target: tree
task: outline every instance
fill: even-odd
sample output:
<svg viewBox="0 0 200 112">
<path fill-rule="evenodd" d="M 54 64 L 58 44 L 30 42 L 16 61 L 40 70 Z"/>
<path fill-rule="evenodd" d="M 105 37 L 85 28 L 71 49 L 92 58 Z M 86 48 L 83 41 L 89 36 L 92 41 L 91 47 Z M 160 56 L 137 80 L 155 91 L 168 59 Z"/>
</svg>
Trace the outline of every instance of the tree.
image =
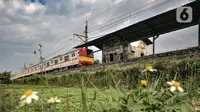
<svg viewBox="0 0 200 112">
<path fill-rule="evenodd" d="M 10 72 L 4 71 L 6 72 L 1 72 L 0 75 L 0 83 L 2 84 L 6 84 L 10 82 L 11 72 L 10 70 Z"/>
</svg>

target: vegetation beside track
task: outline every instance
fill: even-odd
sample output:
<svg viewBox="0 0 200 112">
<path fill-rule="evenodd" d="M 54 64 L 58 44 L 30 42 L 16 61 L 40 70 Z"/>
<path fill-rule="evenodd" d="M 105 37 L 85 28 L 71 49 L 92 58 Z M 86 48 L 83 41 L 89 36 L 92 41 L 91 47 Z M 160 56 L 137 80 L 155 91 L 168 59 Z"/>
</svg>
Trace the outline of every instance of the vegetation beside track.
<svg viewBox="0 0 200 112">
<path fill-rule="evenodd" d="M 108 87 L 108 85 L 114 86 L 115 84 L 114 80 L 113 82 L 113 77 L 115 81 L 119 82 L 120 87 L 134 88 L 137 85 L 141 78 L 145 78 L 144 77 L 141 73 L 141 72 L 147 65 L 151 65 L 156 69 L 159 71 L 154 73 L 149 78 L 154 79 L 158 78 L 162 79 L 162 83 L 168 81 L 166 80 L 171 80 L 175 77 L 179 80 L 188 80 L 188 76 L 189 77 L 195 74 L 198 76 L 199 72 L 200 64 L 200 60 L 199 56 L 195 56 L 193 57 L 188 57 L 179 59 L 175 58 L 167 58 L 155 59 L 138 61 L 138 62 L 126 65 L 114 65 L 106 67 L 95 68 L 91 68 L 83 70 L 72 71 L 56 73 L 55 74 L 37 75 L 37 74 L 33 76 L 15 80 L 12 82 L 15 84 L 20 84 L 41 85 L 45 85 L 47 80 L 49 85 L 69 87 L 79 87 L 80 85 L 80 81 L 82 76 L 87 80 L 86 85 L 88 87 L 93 87 L 93 85 L 97 86 L 98 87 Z"/>
<path fill-rule="evenodd" d="M 187 112 L 199 110 L 200 106 L 200 59 L 199 55 L 192 55 L 194 56 L 180 57 L 167 57 L 142 60 L 124 65 L 119 65 L 119 64 L 96 68 L 91 68 L 74 71 L 61 72 L 53 74 L 40 75 L 36 75 L 13 81 L 11 85 L 3 85 L 0 94 L 0 100 L 4 102 L 0 104 L 0 109 L 8 110 L 12 112 L 16 111 L 15 106 L 19 103 L 19 99 L 25 90 L 29 89 L 33 89 L 34 91 L 38 91 L 39 100 L 30 105 L 27 105 L 17 110 L 21 112 L 34 112 L 38 111 L 51 112 L 67 112 L 65 111 L 74 112 L 80 111 L 83 112 L 116 112 L 120 111 L 129 112 L 133 111 L 150 112 Z M 167 83 L 165 82 L 175 80 L 180 82 L 184 92 L 171 92 Z M 63 102 L 53 105 L 47 103 L 48 98 L 58 96 Z M 148 65 L 152 65 L 158 72 L 152 72 L 140 73 Z M 145 79 L 148 82 L 146 87 L 140 85 L 141 81 Z"/>
</svg>

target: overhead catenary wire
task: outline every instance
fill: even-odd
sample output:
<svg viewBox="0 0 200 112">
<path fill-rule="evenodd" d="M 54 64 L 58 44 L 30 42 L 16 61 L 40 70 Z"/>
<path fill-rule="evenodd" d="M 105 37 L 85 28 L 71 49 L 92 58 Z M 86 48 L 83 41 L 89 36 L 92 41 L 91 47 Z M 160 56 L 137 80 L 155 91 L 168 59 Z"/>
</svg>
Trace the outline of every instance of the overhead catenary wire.
<svg viewBox="0 0 200 112">
<path fill-rule="evenodd" d="M 104 24 L 108 23 L 122 17 L 128 15 L 129 17 L 128 13 L 129 14 L 132 12 L 136 12 L 136 11 L 145 7 L 152 4 L 153 3 L 158 1 L 160 0 L 157 0 L 150 2 L 136 9 L 134 9 L 130 11 L 118 16 L 113 18 L 108 21 L 107 20 Z M 101 28 L 101 24 L 99 27 L 93 28 L 91 29 L 93 30 Z M 87 31 L 89 32 L 92 30 Z"/>
<path fill-rule="evenodd" d="M 152 4 L 153 3 L 157 1 L 158 1 L 160 0 L 155 0 L 155 1 L 148 3 L 138 8 L 133 10 L 121 15 L 116 18 L 106 22 L 103 24 L 107 24 L 107 25 L 101 25 L 90 30 L 87 32 L 91 33 L 95 31 L 100 30 L 105 27 L 113 24 L 119 21 L 123 21 L 122 20 L 130 18 L 130 17 L 138 14 L 139 13 L 143 12 L 144 10 L 137 12 L 136 11 L 145 7 Z M 164 1 L 158 4 L 156 4 L 156 6 L 160 5 L 162 3 L 167 1 Z M 124 18 L 117 20 L 115 19 L 121 18 L 122 17 Z M 147 9 L 145 9 L 145 11 L 151 8 L 153 8 L 151 7 Z M 134 12 L 135 12 L 137 13 L 134 14 L 130 14 Z M 124 15 L 126 17 L 123 17 Z M 170 1 L 172 0 L 167 0 Z M 108 24 L 106 23 L 110 23 Z"/>
<path fill-rule="evenodd" d="M 90 40 L 93 39 L 104 36 L 107 34 L 103 34 L 101 35 L 94 36 L 89 38 Z"/>
<path fill-rule="evenodd" d="M 62 50 L 67 46 L 65 45 L 68 45 L 73 44 L 68 41 L 68 43 L 64 43 L 64 46 L 61 48 L 52 53 L 51 53 L 44 58 L 48 58 L 53 55 Z M 68 39 L 72 41 L 74 40 Z"/>
<path fill-rule="evenodd" d="M 64 43 L 63 47 L 61 47 L 61 48 L 57 50 L 52 53 L 49 53 L 46 57 L 45 55 L 45 59 L 46 59 L 53 55 L 62 50 L 67 46 L 65 45 L 73 44 L 69 42 L 68 43 Z"/>
<path fill-rule="evenodd" d="M 126 1 L 127 0 L 122 0 L 122 1 L 118 3 L 107 9 L 92 17 L 88 19 L 88 21 L 92 20 L 100 15 L 113 8 L 117 6 Z"/>
<path fill-rule="evenodd" d="M 125 17 L 123 18 L 118 20 L 106 25 L 102 26 L 99 28 L 96 29 L 89 32 L 90 33 L 94 32 L 98 30 L 100 30 L 101 27 L 101 30 L 102 31 L 104 31 L 115 26 L 116 25 L 122 22 L 124 22 L 124 20 L 129 19 L 135 18 L 136 17 L 142 14 L 154 9 L 160 7 L 160 6 L 165 4 L 166 3 L 170 1 L 173 1 L 171 0 L 167 0 L 165 1 L 160 3 L 154 6 L 141 11 L 136 13 L 132 15 L 127 16 L 129 17 Z M 106 29 L 102 29 L 106 27 L 107 27 Z M 108 27 L 109 26 L 111 27 Z"/>
</svg>

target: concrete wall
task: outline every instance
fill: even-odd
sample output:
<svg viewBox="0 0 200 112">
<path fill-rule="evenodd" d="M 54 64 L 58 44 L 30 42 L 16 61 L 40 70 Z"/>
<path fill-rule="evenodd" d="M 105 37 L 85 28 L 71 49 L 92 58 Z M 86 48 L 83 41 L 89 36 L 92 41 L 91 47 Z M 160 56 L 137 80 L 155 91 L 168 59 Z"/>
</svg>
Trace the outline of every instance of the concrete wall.
<svg viewBox="0 0 200 112">
<path fill-rule="evenodd" d="M 102 62 L 105 63 L 110 63 L 122 61 L 127 61 L 125 60 L 131 59 L 136 57 L 140 57 L 142 52 L 145 56 L 147 52 L 146 53 L 146 49 L 147 45 L 142 41 L 139 41 L 135 42 L 125 45 L 123 45 L 123 43 L 124 41 L 119 38 L 113 37 L 115 38 L 111 38 L 103 42 L 102 58 Z"/>
</svg>

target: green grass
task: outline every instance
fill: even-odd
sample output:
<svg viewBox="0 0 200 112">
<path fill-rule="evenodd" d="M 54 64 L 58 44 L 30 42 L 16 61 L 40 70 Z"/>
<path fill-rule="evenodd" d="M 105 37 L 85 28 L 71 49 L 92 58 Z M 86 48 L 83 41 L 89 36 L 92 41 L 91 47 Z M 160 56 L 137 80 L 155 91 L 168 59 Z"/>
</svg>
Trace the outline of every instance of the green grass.
<svg viewBox="0 0 200 112">
<path fill-rule="evenodd" d="M 20 85 L 1 85 L 1 87 L 3 86 L 9 89 L 1 89 L 1 96 L 3 96 L 1 100 L 1 109 L 3 108 L 5 109 L 4 112 L 14 112 L 16 111 L 15 106 L 17 106 L 20 98 L 26 90 L 31 89 L 38 92 L 38 96 L 41 98 L 37 101 L 34 101 L 32 104 L 28 105 L 28 104 L 18 110 L 20 112 L 37 112 L 35 111 L 44 112 L 66 112 L 66 107 L 68 111 L 69 112 L 77 112 L 81 111 L 81 89 L 79 88 L 68 88 L 60 87 L 42 86 L 38 86 Z M 97 112 L 95 111 L 100 111 L 101 108 L 99 104 L 98 105 L 98 101 L 105 101 L 105 99 L 101 94 L 100 92 L 97 92 L 97 96 L 96 102 L 93 102 L 92 111 Z M 89 106 L 94 96 L 93 97 L 95 89 L 91 88 L 87 88 L 86 95 L 86 96 L 89 101 L 87 102 L 88 106 Z M 47 100 L 51 98 L 51 97 L 55 97 L 56 95 L 61 101 L 61 103 L 59 103 L 51 105 L 47 103 Z M 68 98 L 68 102 L 67 101 Z"/>
<path fill-rule="evenodd" d="M 192 58 L 165 58 L 142 61 L 132 64 L 120 66 L 119 65 L 113 66 L 90 69 L 82 71 L 64 72 L 48 75 L 48 86 L 41 86 L 45 84 L 45 80 L 42 80 L 36 76 L 34 76 L 14 81 L 11 85 L 1 85 L 0 98 L 0 108 L 5 112 L 16 112 L 15 106 L 19 104 L 19 99 L 23 94 L 25 90 L 32 89 L 39 92 L 38 93 L 40 100 L 35 102 L 30 105 L 26 105 L 18 110 L 20 112 L 86 112 L 130 112 L 134 111 L 147 112 L 189 112 L 189 110 L 200 106 L 200 60 L 199 56 L 195 56 Z M 146 74 L 141 74 L 141 70 L 143 70 L 146 65 L 151 65 L 159 71 L 155 73 L 149 73 L 148 80 L 149 86 L 143 89 L 139 84 L 141 79 L 146 79 Z M 169 86 L 166 85 L 166 81 L 170 81 L 175 80 L 180 81 L 182 86 L 185 90 L 185 92 L 180 94 L 177 92 L 173 93 L 169 91 Z M 56 96 L 63 101 L 57 104 L 51 105 L 46 102 L 50 97 L 54 97 Z M 2 88 L 4 86 L 7 88 Z M 183 111 L 184 109 L 188 111 Z"/>
</svg>

